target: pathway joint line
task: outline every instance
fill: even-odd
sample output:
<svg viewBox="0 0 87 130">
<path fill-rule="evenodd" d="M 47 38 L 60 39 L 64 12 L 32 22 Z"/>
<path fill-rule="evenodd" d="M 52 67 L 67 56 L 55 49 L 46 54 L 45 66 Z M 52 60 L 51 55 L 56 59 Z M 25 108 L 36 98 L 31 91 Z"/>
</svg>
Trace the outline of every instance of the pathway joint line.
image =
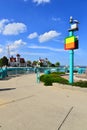
<svg viewBox="0 0 87 130">
<path fill-rule="evenodd" d="M 69 110 L 69 111 L 65 117 L 62 122 L 58 128 L 58 130 L 60 130 L 62 126 L 66 120 L 73 109 L 73 105 Z"/>
<path fill-rule="evenodd" d="M 32 95 L 30 96 L 24 97 L 17 99 L 13 100 L 0 104 L 0 106 L 6 105 L 17 102 L 25 100 L 33 97 L 34 96 L 36 95 Z"/>
</svg>

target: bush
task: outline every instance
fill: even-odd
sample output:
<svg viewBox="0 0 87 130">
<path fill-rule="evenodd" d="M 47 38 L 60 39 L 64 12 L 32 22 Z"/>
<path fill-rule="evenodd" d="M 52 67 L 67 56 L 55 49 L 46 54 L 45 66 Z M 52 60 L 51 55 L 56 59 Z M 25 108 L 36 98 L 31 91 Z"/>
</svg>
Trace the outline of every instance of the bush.
<svg viewBox="0 0 87 130">
<path fill-rule="evenodd" d="M 52 78 L 49 74 L 45 74 L 45 75 L 40 76 L 40 81 L 44 82 L 44 85 L 47 86 L 51 86 L 52 84 Z"/>
<path fill-rule="evenodd" d="M 65 79 L 59 76 L 60 77 L 54 78 L 53 79 L 54 84 L 56 81 L 56 83 L 69 84 L 67 79 Z"/>
<path fill-rule="evenodd" d="M 64 73 L 66 72 L 53 72 L 50 74 L 62 75 L 66 74 Z"/>
<path fill-rule="evenodd" d="M 46 75 L 41 75 L 40 77 L 40 81 L 45 82 L 47 78 L 49 75 L 45 74 Z"/>
<path fill-rule="evenodd" d="M 50 73 L 52 74 L 47 74 L 40 76 L 40 81 L 44 82 L 44 85 L 48 86 L 53 84 L 52 83 L 56 82 L 57 83 L 68 84 L 68 80 L 64 79 L 65 78 L 60 77 L 59 72 L 58 74 L 56 73 Z"/>
<path fill-rule="evenodd" d="M 44 82 L 44 85 L 49 86 L 51 86 L 53 82 L 54 83 L 58 83 L 65 84 L 69 85 L 82 87 L 85 88 L 87 87 L 87 81 L 82 81 L 74 82 L 73 84 L 69 84 L 68 80 L 61 77 L 62 76 L 60 75 L 65 73 L 54 72 L 50 74 L 47 74 L 40 76 L 40 81 Z"/>
<path fill-rule="evenodd" d="M 87 81 L 80 81 L 76 82 L 72 84 L 73 86 L 77 86 L 85 88 L 87 87 Z"/>
<path fill-rule="evenodd" d="M 47 74 L 40 76 L 40 80 L 45 83 L 44 84 L 44 85 L 49 86 L 51 86 L 53 82 L 54 83 L 58 83 L 70 85 L 79 87 L 78 86 L 80 87 L 87 88 L 87 81 L 82 81 L 74 82 L 73 84 L 69 84 L 68 80 L 64 78 L 60 77 L 62 76 L 60 75 L 65 73 L 54 72 L 50 74 Z"/>
<path fill-rule="evenodd" d="M 49 76 L 48 76 L 45 81 L 44 84 L 46 86 L 52 86 L 52 81 Z"/>
</svg>

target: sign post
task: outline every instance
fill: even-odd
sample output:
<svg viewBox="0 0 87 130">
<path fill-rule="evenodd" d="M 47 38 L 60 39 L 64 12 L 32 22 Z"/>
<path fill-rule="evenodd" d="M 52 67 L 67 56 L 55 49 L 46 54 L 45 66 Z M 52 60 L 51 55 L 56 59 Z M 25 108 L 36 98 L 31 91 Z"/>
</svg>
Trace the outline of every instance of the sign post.
<svg viewBox="0 0 87 130">
<path fill-rule="evenodd" d="M 70 70 L 69 78 L 69 82 L 71 85 L 74 81 L 73 75 L 74 65 L 74 50 L 70 50 L 70 67 L 69 72 Z"/>
<path fill-rule="evenodd" d="M 74 77 L 73 79 L 74 74 L 73 76 L 74 66 L 74 49 L 78 49 L 78 40 L 76 36 L 74 36 L 74 31 L 77 31 L 78 29 L 78 21 L 77 20 L 73 20 L 72 16 L 71 18 L 70 16 L 70 22 L 71 28 L 67 31 L 69 31 L 69 37 L 66 37 L 65 40 L 64 48 L 65 50 L 69 50 L 70 56 L 70 67 L 69 72 L 70 70 L 69 75 L 69 82 L 71 85 L 74 81 Z"/>
</svg>

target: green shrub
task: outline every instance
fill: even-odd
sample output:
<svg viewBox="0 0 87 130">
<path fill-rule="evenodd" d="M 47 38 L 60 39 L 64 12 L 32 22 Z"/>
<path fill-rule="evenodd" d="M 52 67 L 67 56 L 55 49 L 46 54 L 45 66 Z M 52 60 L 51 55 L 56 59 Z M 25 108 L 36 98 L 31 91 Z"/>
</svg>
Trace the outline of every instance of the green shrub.
<svg viewBox="0 0 87 130">
<path fill-rule="evenodd" d="M 77 81 L 79 82 L 75 82 L 71 85 L 76 86 L 77 86 L 85 88 L 87 87 L 87 81 Z"/>
<path fill-rule="evenodd" d="M 44 83 L 45 86 L 52 86 L 52 81 L 50 77 L 48 77 L 50 76 L 46 77 L 46 79 Z"/>
<path fill-rule="evenodd" d="M 49 74 L 45 74 L 40 76 L 40 81 L 45 82 L 48 77 L 50 77 L 50 75 Z"/>
<path fill-rule="evenodd" d="M 45 80 L 45 75 L 41 75 L 40 77 L 40 81 L 44 82 Z"/>
<path fill-rule="evenodd" d="M 60 77 L 54 78 L 53 79 L 54 84 L 56 81 L 56 83 L 69 84 L 67 79 L 65 79 L 59 76 Z"/>
<path fill-rule="evenodd" d="M 52 72 L 51 74 L 61 75 L 65 74 L 65 72 Z"/>
<path fill-rule="evenodd" d="M 60 77 L 60 75 L 56 73 L 50 73 L 52 74 L 47 74 L 43 75 L 40 77 L 40 81 L 44 82 L 44 85 L 48 85 L 46 86 L 51 85 L 53 85 L 51 84 L 56 82 L 57 83 L 68 84 L 68 80 L 64 79 L 65 78 Z"/>
<path fill-rule="evenodd" d="M 73 84 L 69 84 L 68 80 L 64 78 L 61 77 L 61 73 L 57 72 L 54 72 L 50 74 L 47 74 L 40 76 L 40 81 L 44 82 L 44 85 L 49 86 L 53 85 L 51 84 L 53 83 L 57 83 L 66 84 L 74 86 L 79 86 L 80 87 L 87 88 L 87 81 L 82 81 L 74 82 Z M 62 74 L 64 74 L 63 72 Z"/>
<path fill-rule="evenodd" d="M 44 85 L 47 86 L 51 86 L 52 84 L 52 78 L 50 74 L 44 74 L 46 75 L 41 75 L 40 77 L 40 81 L 44 82 Z"/>
</svg>

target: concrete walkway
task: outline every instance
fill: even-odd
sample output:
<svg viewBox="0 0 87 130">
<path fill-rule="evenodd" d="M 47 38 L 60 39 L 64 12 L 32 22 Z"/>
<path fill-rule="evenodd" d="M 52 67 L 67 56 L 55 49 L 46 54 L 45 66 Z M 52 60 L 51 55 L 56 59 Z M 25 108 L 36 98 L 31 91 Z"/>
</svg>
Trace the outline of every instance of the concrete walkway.
<svg viewBox="0 0 87 130">
<path fill-rule="evenodd" d="M 0 130 L 87 130 L 87 91 L 84 91 L 78 88 L 76 89 L 72 89 L 71 87 L 67 88 L 65 86 L 57 84 L 57 85 L 47 87 L 43 86 L 43 83 L 36 83 L 36 76 L 35 74 L 31 74 L 29 75 L 25 75 L 17 77 L 12 78 L 8 80 L 4 80 L 0 81 Z"/>
</svg>

